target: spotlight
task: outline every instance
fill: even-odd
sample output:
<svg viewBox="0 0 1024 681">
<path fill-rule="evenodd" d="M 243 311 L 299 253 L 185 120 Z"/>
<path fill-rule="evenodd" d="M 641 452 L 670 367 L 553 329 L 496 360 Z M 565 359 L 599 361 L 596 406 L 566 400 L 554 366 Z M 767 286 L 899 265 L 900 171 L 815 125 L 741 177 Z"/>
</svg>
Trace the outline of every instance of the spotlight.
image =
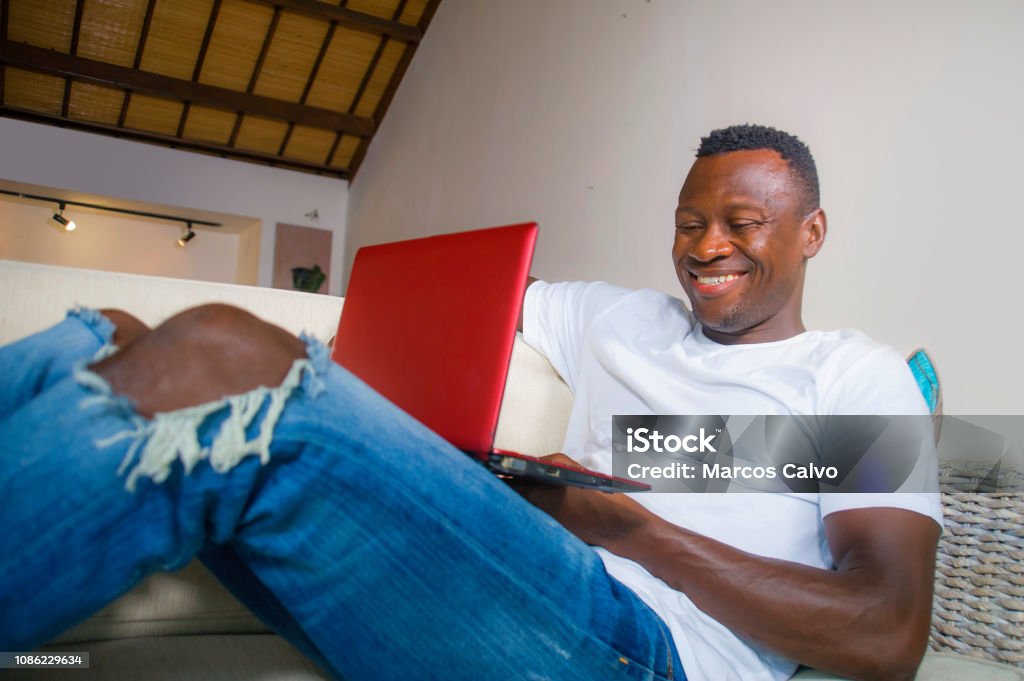
<svg viewBox="0 0 1024 681">
<path fill-rule="evenodd" d="M 187 245 L 187 243 L 196 237 L 196 233 L 193 231 L 191 222 L 187 222 L 187 230 L 186 234 L 179 238 L 177 242 L 180 247 L 183 247 Z"/>
<path fill-rule="evenodd" d="M 53 220 L 55 221 L 64 227 L 65 231 L 74 231 L 77 225 L 74 221 L 62 216 L 65 209 L 65 203 L 59 203 L 59 211 L 53 215 Z"/>
</svg>

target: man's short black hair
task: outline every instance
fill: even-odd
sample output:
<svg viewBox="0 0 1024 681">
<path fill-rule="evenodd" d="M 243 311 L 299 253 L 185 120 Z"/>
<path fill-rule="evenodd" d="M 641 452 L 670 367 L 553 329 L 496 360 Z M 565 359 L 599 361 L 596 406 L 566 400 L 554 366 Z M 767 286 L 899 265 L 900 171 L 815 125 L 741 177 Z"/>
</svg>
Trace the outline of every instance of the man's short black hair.
<svg viewBox="0 0 1024 681">
<path fill-rule="evenodd" d="M 818 177 L 815 162 L 807 146 L 796 136 L 767 126 L 744 124 L 715 130 L 702 139 L 696 154 L 698 158 L 737 151 L 767 149 L 776 151 L 781 157 L 787 161 L 804 195 L 805 211 L 809 212 L 820 206 L 820 194 Z"/>
</svg>

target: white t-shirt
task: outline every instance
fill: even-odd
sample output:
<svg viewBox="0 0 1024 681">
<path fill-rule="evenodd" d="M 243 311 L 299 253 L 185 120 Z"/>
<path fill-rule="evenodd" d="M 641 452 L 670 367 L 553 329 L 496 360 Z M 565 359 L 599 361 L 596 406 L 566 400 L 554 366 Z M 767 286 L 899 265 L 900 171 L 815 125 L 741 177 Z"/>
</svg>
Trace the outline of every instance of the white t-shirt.
<svg viewBox="0 0 1024 681">
<path fill-rule="evenodd" d="M 830 415 L 836 414 L 927 415 L 927 407 L 902 356 L 855 330 L 809 331 L 779 342 L 725 346 L 709 340 L 682 301 L 652 290 L 631 291 L 600 282 L 536 283 L 529 287 L 523 304 L 524 340 L 547 357 L 575 395 L 563 451 L 583 465 L 608 473 L 612 469 L 612 414 Z M 827 514 L 844 509 L 882 506 L 906 508 L 941 521 L 939 494 L 741 494 L 657 493 L 632 495 L 638 502 L 668 521 L 754 554 L 825 568 L 833 567 L 822 520 Z M 609 573 L 630 588 L 668 624 L 690 681 L 779 680 L 792 676 L 797 664 L 745 642 L 637 563 L 597 547 Z M 933 459 L 926 474 L 935 476 Z"/>
</svg>

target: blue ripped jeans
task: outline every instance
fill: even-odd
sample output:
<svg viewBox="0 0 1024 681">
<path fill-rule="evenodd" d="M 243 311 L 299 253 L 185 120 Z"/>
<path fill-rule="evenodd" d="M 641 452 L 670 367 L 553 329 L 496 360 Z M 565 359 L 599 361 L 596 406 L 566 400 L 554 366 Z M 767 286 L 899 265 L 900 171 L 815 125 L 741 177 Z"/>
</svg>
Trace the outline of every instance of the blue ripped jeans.
<svg viewBox="0 0 1024 681">
<path fill-rule="evenodd" d="M 0 650 L 30 650 L 86 617 L 154 571 L 178 569 L 198 555 L 243 602 L 333 676 L 348 679 L 534 679 L 577 680 L 685 678 L 666 625 L 635 594 L 607 575 L 597 554 L 545 514 L 532 507 L 493 476 L 329 360 L 323 345 L 307 340 L 307 359 L 297 361 L 283 385 L 144 420 L 84 363 L 110 350 L 111 323 L 93 310 L 81 310 L 50 329 L 0 349 L 0 442 L 3 448 L 0 481 Z"/>
</svg>

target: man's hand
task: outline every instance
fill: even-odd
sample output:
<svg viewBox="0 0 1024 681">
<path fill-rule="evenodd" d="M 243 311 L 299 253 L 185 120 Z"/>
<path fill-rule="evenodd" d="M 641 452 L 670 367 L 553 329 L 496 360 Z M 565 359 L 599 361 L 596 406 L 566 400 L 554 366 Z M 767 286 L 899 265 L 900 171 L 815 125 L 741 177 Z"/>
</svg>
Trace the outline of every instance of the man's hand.
<svg viewBox="0 0 1024 681">
<path fill-rule="evenodd" d="M 529 502 L 549 514 L 571 532 L 588 544 L 602 546 L 614 551 L 616 543 L 632 536 L 648 522 L 656 517 L 641 505 L 624 494 L 612 494 L 575 487 L 519 481 L 513 481 L 510 486 Z M 553 454 L 539 458 L 549 462 L 579 468 L 584 468 L 565 454 Z"/>
</svg>

